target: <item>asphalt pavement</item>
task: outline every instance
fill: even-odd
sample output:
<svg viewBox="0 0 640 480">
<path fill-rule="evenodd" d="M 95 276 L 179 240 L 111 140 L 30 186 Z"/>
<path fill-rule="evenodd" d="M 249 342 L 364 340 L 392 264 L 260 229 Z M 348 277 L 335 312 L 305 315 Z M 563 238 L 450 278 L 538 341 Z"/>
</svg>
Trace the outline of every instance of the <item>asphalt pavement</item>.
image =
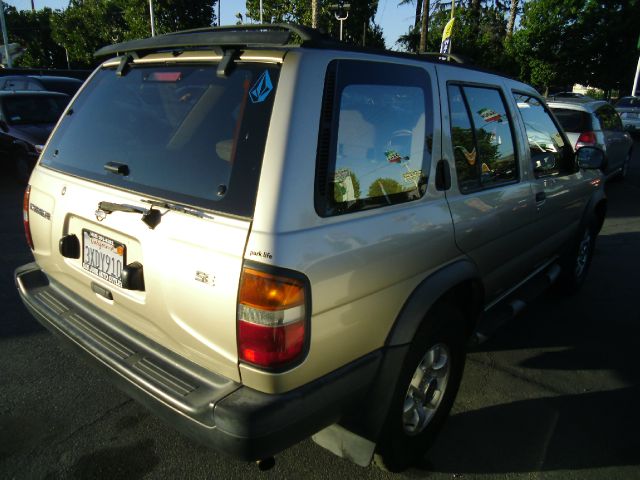
<svg viewBox="0 0 640 480">
<path fill-rule="evenodd" d="M 13 269 L 32 260 L 25 244 L 21 219 L 22 190 L 10 179 L 0 178 L 0 449 L 0 479 L 79 478 L 137 479 L 142 478 L 315 478 L 322 479 L 355 478 L 473 479 L 640 479 L 640 261 L 640 145 L 637 141 L 628 179 L 608 184 L 609 212 L 596 246 L 596 253 L 587 282 L 577 296 L 561 299 L 545 294 L 518 317 L 500 329 L 489 341 L 470 352 L 459 396 L 443 432 L 420 466 L 394 476 L 372 467 L 362 468 L 336 457 L 307 440 L 278 455 L 274 469 L 261 473 L 254 464 L 237 461 L 198 445 L 161 422 L 117 390 L 73 352 L 66 350 L 25 311 L 17 296 L 13 282 Z"/>
</svg>

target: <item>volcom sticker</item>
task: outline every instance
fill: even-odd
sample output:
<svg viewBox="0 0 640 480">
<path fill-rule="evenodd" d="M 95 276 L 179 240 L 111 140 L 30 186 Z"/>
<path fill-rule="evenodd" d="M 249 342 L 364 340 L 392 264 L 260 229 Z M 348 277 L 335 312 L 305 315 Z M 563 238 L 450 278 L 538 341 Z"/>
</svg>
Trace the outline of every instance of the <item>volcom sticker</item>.
<svg viewBox="0 0 640 480">
<path fill-rule="evenodd" d="M 250 97 L 252 103 L 260 103 L 264 101 L 268 97 L 270 93 L 273 89 L 273 84 L 272 84 L 268 70 L 265 70 L 261 76 L 257 80 L 249 92 Z"/>
</svg>

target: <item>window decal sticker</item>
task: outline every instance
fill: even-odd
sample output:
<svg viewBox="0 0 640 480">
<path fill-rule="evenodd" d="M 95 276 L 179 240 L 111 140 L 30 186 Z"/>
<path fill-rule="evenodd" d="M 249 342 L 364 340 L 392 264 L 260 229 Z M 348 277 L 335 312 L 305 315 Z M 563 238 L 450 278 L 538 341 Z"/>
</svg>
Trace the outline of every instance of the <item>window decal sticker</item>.
<svg viewBox="0 0 640 480">
<path fill-rule="evenodd" d="M 483 108 L 478 111 L 478 113 L 484 120 L 484 121 L 488 123 L 493 122 L 502 122 L 502 116 L 498 113 L 488 108 Z"/>
<path fill-rule="evenodd" d="M 270 93 L 273 89 L 273 84 L 272 84 L 268 70 L 265 70 L 260 76 L 255 83 L 249 92 L 250 97 L 252 103 L 260 103 L 266 100 Z"/>
<path fill-rule="evenodd" d="M 400 163 L 404 160 L 409 160 L 409 156 L 401 156 L 397 151 L 393 150 L 387 150 L 389 151 L 385 151 L 385 155 L 389 163 Z"/>
</svg>

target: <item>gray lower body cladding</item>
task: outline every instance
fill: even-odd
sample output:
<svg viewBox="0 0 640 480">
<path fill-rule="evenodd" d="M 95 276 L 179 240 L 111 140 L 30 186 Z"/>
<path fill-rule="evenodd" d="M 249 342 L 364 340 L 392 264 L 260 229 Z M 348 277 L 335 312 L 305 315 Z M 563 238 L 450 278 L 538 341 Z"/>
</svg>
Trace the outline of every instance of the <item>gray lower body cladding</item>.
<svg viewBox="0 0 640 480">
<path fill-rule="evenodd" d="M 337 421 L 368 393 L 380 366 L 382 351 L 377 351 L 315 381 L 283 394 L 267 394 L 254 390 L 195 365 L 134 331 L 90 304 L 76 297 L 73 293 L 49 278 L 34 262 L 16 269 L 15 280 L 22 301 L 37 320 L 67 343 L 81 350 L 122 390 L 168 423 L 197 441 L 243 460 L 257 460 L 277 453 Z"/>
</svg>

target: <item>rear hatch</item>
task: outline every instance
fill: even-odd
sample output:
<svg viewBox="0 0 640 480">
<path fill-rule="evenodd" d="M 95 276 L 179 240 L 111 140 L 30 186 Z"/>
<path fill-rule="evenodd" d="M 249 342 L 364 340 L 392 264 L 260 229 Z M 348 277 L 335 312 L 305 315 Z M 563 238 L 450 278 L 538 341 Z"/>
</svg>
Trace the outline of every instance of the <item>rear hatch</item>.
<svg viewBox="0 0 640 480">
<path fill-rule="evenodd" d="M 69 108 L 42 155 L 41 166 L 33 173 L 31 191 L 31 226 L 37 262 L 46 273 L 81 296 L 153 340 L 200 365 L 238 381 L 236 333 L 236 303 L 243 256 L 253 214 L 262 158 L 279 71 L 277 63 L 238 62 L 226 75 L 216 71 L 217 64 L 139 63 L 117 71 L 118 63 L 99 69 Z"/>
</svg>

